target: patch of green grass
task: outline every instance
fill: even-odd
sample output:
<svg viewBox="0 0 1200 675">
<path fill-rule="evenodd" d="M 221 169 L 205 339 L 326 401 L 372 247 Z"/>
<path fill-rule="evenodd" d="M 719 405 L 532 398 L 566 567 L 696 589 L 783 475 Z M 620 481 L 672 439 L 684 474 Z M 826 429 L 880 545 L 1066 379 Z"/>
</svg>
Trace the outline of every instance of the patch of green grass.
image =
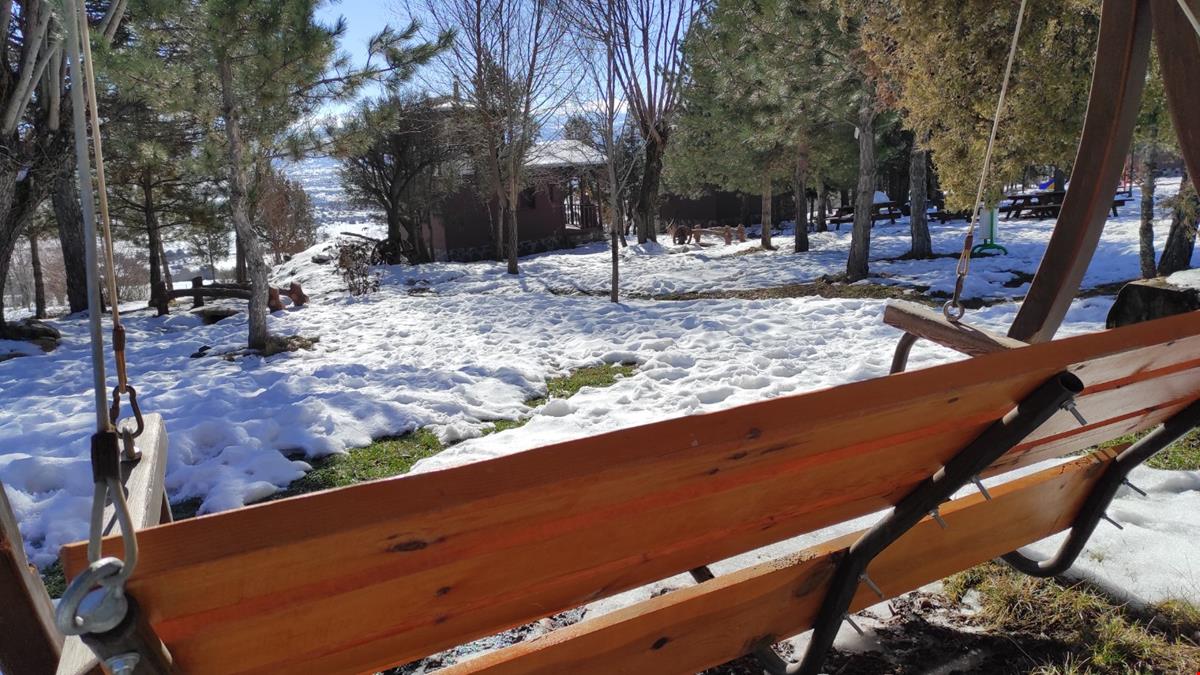
<svg viewBox="0 0 1200 675">
<path fill-rule="evenodd" d="M 1145 463 L 1149 467 L 1162 470 L 1200 470 L 1200 428 L 1190 432 L 1178 441 L 1160 452 Z M 1128 434 L 1101 444 L 1097 447 L 1101 449 L 1110 448 L 1123 444 L 1132 444 L 1149 432 L 1142 432 L 1135 434 Z"/>
<path fill-rule="evenodd" d="M 66 587 L 65 573 L 60 561 L 56 561 L 41 571 L 41 576 L 47 592 L 51 598 L 60 598 L 65 591 Z"/>
<path fill-rule="evenodd" d="M 1200 430 L 1193 430 L 1186 435 L 1177 442 L 1156 455 L 1147 462 L 1148 466 L 1158 469 L 1175 470 L 1200 470 Z"/>
<path fill-rule="evenodd" d="M 960 599 L 967 590 L 974 589 L 979 593 L 981 609 L 976 618 L 978 622 L 1019 640 L 1021 635 L 1050 638 L 1061 644 L 1067 652 L 1065 660 L 1044 665 L 1032 671 L 1038 673 L 1063 673 L 1191 672 L 1186 669 L 1200 661 L 1200 648 L 1194 641 L 1194 627 L 1200 624 L 1200 610 L 1181 601 L 1163 604 L 1143 611 L 1115 602 L 1091 586 L 1028 577 L 997 563 L 989 563 L 952 576 L 945 582 L 945 592 L 953 599 Z"/>
<path fill-rule="evenodd" d="M 567 398 L 577 393 L 585 386 L 598 387 L 604 387 L 612 385 L 620 378 L 632 375 L 636 369 L 636 364 L 603 364 L 576 369 L 564 376 L 553 378 L 547 380 L 548 394 L 550 398 Z"/>
<path fill-rule="evenodd" d="M 445 448 L 432 432 L 422 429 L 399 437 L 380 439 L 365 447 L 354 449 L 343 455 L 334 455 L 314 463 L 313 470 L 294 482 L 285 490 L 273 496 L 274 500 L 404 474 L 419 460 L 436 454 Z"/>
<path fill-rule="evenodd" d="M 604 364 L 576 369 L 563 376 L 547 379 L 548 395 L 535 397 L 526 400 L 525 404 L 531 408 L 539 407 L 552 398 L 568 398 L 579 392 L 584 386 L 605 387 L 614 384 L 618 379 L 632 375 L 636 370 L 636 364 L 624 363 L 620 364 Z M 499 420 L 494 423 L 493 427 L 485 431 L 486 435 L 521 427 L 529 421 L 529 416 L 512 420 Z"/>
</svg>

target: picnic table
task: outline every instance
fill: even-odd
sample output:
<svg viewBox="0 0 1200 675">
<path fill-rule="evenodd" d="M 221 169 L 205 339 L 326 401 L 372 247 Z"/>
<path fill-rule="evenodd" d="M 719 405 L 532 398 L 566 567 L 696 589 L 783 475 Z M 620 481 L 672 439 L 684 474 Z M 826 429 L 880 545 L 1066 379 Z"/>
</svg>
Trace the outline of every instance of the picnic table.
<svg viewBox="0 0 1200 675">
<path fill-rule="evenodd" d="M 1007 196 L 1007 203 L 999 206 L 998 210 L 1005 215 L 1005 220 L 1012 220 L 1023 215 L 1039 219 L 1055 218 L 1059 215 L 1066 192 L 1060 190 L 1027 193 Z M 1119 215 L 1118 208 L 1125 205 L 1131 198 L 1131 192 L 1118 192 L 1114 197 L 1111 209 L 1114 217 Z"/>
<path fill-rule="evenodd" d="M 892 223 L 896 222 L 897 218 L 903 215 L 901 203 L 896 201 L 876 202 L 872 205 L 871 218 L 872 224 L 881 220 L 887 219 Z M 843 223 L 852 223 L 854 216 L 854 205 L 846 205 L 839 208 L 829 222 L 839 226 Z"/>
</svg>

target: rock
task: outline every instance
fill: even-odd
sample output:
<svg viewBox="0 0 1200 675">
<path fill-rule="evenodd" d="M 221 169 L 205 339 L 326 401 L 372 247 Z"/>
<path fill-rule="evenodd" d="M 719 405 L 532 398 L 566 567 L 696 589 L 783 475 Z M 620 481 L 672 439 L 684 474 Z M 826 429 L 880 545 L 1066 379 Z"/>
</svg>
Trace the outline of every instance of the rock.
<svg viewBox="0 0 1200 675">
<path fill-rule="evenodd" d="M 1106 328 L 1114 328 L 1200 309 L 1200 290 L 1176 286 L 1161 278 L 1129 282 L 1120 291 L 1107 317 Z"/>
<path fill-rule="evenodd" d="M 0 337 L 7 339 L 30 342 L 38 346 L 45 352 L 53 351 L 61 342 L 61 333 L 54 327 L 42 321 L 34 319 L 25 319 L 18 322 L 6 324 L 0 332 Z"/>
<path fill-rule="evenodd" d="M 205 356 L 213 348 L 209 345 L 202 346 L 195 352 L 190 355 L 190 358 L 200 358 Z"/>
<path fill-rule="evenodd" d="M 333 260 L 332 256 L 325 254 L 315 254 L 311 259 L 313 263 L 320 264 L 327 264 L 332 262 Z"/>
</svg>

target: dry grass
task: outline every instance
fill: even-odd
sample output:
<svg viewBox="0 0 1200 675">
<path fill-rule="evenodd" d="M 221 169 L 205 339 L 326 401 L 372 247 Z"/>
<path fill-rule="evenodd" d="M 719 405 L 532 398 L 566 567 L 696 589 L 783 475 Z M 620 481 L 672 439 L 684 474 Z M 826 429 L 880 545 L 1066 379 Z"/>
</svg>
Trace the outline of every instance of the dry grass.
<svg viewBox="0 0 1200 675">
<path fill-rule="evenodd" d="M 1002 632 L 1018 642 L 1024 637 L 1042 639 L 1049 637 L 1062 645 L 1064 653 L 1059 659 L 1042 664 L 1029 672 L 1038 674 L 1160 672 L 1165 673 L 1194 672 L 1200 661 L 1200 609 L 1178 600 L 1142 609 L 1118 603 L 1091 586 L 1027 577 L 1003 565 L 989 563 L 949 577 L 945 585 L 945 594 L 958 601 L 970 590 L 976 591 L 982 608 L 972 621 L 989 630 Z"/>
</svg>

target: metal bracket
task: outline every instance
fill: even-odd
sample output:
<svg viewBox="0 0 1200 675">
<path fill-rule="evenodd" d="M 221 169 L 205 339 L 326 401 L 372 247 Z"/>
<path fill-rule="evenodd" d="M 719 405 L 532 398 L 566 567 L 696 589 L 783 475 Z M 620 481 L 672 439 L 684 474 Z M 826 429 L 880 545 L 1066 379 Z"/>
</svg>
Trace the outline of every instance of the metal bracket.
<svg viewBox="0 0 1200 675">
<path fill-rule="evenodd" d="M 1059 575 L 1067 571 L 1082 551 L 1101 519 L 1107 519 L 1106 511 L 1119 488 L 1127 482 L 1127 476 L 1132 470 L 1200 425 L 1200 400 L 1191 404 L 1128 448 L 1111 461 L 1103 476 L 1099 479 L 1079 511 L 1067 539 L 1052 558 L 1038 562 L 1015 550 L 1000 558 L 1019 571 L 1031 576 L 1045 578 Z"/>
<path fill-rule="evenodd" d="M 1064 371 L 1052 377 L 951 459 L 935 474 L 923 481 L 898 503 L 892 511 L 853 544 L 837 565 L 826 596 L 815 620 L 808 648 L 801 662 L 788 664 L 767 645 L 759 645 L 752 652 L 770 675 L 817 675 L 855 596 L 859 584 L 863 583 L 870 562 L 924 518 L 937 511 L 939 506 L 1003 455 L 1022 442 L 1084 389 L 1084 385 L 1075 375 Z M 691 570 L 692 577 L 701 583 L 713 577 L 707 566 Z M 879 588 L 872 582 L 873 591 Z"/>
</svg>

